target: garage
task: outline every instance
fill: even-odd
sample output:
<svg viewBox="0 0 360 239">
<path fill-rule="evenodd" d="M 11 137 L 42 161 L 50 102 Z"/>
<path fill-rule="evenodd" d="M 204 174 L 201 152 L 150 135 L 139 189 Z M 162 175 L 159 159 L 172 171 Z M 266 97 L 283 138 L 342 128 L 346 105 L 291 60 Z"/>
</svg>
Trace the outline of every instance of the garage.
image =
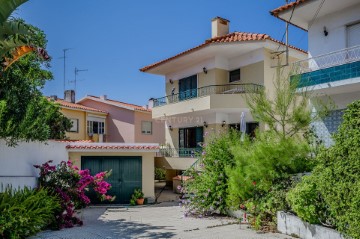
<svg viewBox="0 0 360 239">
<path fill-rule="evenodd" d="M 78 168 L 85 169 L 89 169 L 92 176 L 99 172 L 112 170 L 112 175 L 106 181 L 110 183 L 112 187 L 108 193 L 110 195 L 116 196 L 116 200 L 112 203 L 121 204 L 128 204 L 135 188 L 141 188 L 148 202 L 153 202 L 155 198 L 154 169 L 154 159 L 155 155 L 159 150 L 159 145 L 150 143 L 106 143 L 80 142 L 69 142 L 66 147 L 69 158 Z M 104 202 L 100 202 L 97 198 L 95 192 L 88 192 L 88 196 L 91 198 L 91 202 L 95 204 L 102 203 L 109 203 L 108 201 Z"/>
<path fill-rule="evenodd" d="M 112 186 L 108 194 L 116 196 L 114 203 L 118 203 L 122 204 L 129 203 L 132 194 L 135 188 L 142 188 L 142 157 L 138 156 L 81 156 L 81 168 L 90 170 L 91 175 L 94 175 L 100 172 L 104 171 L 108 171 L 112 170 L 112 174 L 110 176 L 107 180 Z M 96 203 L 100 203 L 96 196 L 94 192 L 89 192 L 89 196 L 92 202 Z"/>
</svg>

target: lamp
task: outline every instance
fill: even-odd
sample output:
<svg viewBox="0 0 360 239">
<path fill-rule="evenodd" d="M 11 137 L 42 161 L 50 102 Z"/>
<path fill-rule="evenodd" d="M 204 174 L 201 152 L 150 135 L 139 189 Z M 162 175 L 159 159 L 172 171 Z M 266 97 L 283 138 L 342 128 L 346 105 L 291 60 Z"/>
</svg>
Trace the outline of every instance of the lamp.
<svg viewBox="0 0 360 239">
<path fill-rule="evenodd" d="M 222 121 L 222 125 L 220 126 L 224 127 L 226 125 L 226 121 Z"/>
<path fill-rule="evenodd" d="M 207 73 L 208 72 L 206 67 L 203 67 L 203 71 L 206 75 Z"/>
<path fill-rule="evenodd" d="M 204 120 L 203 124 L 206 129 L 208 126 L 207 122 L 205 121 Z"/>
<path fill-rule="evenodd" d="M 172 79 L 169 79 L 169 83 L 172 84 L 174 83 Z"/>
<path fill-rule="evenodd" d="M 170 129 L 168 130 L 173 131 L 173 129 L 171 125 L 167 127 Z"/>
<path fill-rule="evenodd" d="M 328 36 L 329 33 L 328 32 L 325 26 L 324 25 L 324 30 L 323 31 L 325 36 Z"/>
</svg>

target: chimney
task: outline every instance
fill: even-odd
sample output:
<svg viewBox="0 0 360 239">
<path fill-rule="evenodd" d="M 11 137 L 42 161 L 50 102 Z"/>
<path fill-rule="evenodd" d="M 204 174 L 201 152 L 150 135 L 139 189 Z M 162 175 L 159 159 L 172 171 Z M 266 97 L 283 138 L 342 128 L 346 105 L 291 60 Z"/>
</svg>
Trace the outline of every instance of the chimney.
<svg viewBox="0 0 360 239">
<path fill-rule="evenodd" d="M 101 95 L 100 98 L 102 100 L 107 100 L 107 95 Z"/>
<path fill-rule="evenodd" d="M 50 98 L 52 101 L 56 101 L 58 99 L 57 95 L 51 95 Z"/>
<path fill-rule="evenodd" d="M 148 104 L 146 108 L 148 109 L 152 109 L 154 105 L 154 98 L 150 98 L 148 102 Z"/>
<path fill-rule="evenodd" d="M 212 38 L 219 37 L 219 36 L 223 36 L 229 33 L 229 26 L 230 21 L 226 19 L 220 17 L 216 17 L 212 19 Z"/>
<path fill-rule="evenodd" d="M 64 100 L 71 103 L 75 103 L 75 91 L 73 90 L 66 90 L 64 93 Z"/>
</svg>

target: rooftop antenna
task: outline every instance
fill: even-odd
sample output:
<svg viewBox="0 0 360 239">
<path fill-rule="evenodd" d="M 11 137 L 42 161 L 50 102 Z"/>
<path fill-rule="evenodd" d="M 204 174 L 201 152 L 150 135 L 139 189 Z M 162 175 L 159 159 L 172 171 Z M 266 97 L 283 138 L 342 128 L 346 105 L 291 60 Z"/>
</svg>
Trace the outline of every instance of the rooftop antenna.
<svg viewBox="0 0 360 239">
<path fill-rule="evenodd" d="M 78 69 L 76 66 L 74 70 L 75 77 L 73 81 L 69 81 L 69 83 L 74 83 L 74 90 L 76 93 L 77 78 L 78 73 L 81 72 L 88 71 L 88 69 Z"/>
<path fill-rule="evenodd" d="M 64 77 L 63 82 L 63 89 L 64 87 L 63 91 L 65 92 L 66 86 L 66 52 L 70 50 L 71 49 L 73 48 L 66 48 L 64 49 L 63 50 L 63 57 L 60 57 L 60 59 L 63 59 L 63 79 Z"/>
</svg>

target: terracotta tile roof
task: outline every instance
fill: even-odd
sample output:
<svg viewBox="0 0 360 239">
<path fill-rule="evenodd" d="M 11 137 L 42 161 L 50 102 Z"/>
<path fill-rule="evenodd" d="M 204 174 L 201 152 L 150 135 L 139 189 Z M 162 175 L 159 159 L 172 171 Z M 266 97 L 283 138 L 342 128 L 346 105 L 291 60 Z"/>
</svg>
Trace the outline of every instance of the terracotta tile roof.
<svg viewBox="0 0 360 239">
<path fill-rule="evenodd" d="M 142 106 L 137 105 L 123 102 L 110 99 L 103 100 L 99 97 L 90 95 L 86 95 L 88 96 L 84 98 L 93 98 L 99 101 L 100 100 L 105 103 L 108 102 L 117 105 L 121 107 L 132 108 L 130 109 L 141 111 L 149 112 L 153 111 L 151 109 L 147 109 Z"/>
<path fill-rule="evenodd" d="M 65 140 L 55 140 L 53 141 L 64 143 L 91 143 L 94 141 L 90 140 L 69 140 L 63 139 Z"/>
<path fill-rule="evenodd" d="M 106 113 L 107 115 L 107 112 L 97 109 L 81 105 L 82 104 L 72 103 L 68 102 L 62 99 L 52 100 L 49 97 L 48 99 L 56 103 L 61 104 L 59 105 L 65 107 L 69 108 L 82 110 L 86 111 L 90 111 L 102 113 Z"/>
<path fill-rule="evenodd" d="M 289 3 L 285 5 L 279 7 L 271 11 L 270 10 L 271 15 L 278 16 L 279 13 L 287 10 L 293 8 L 291 7 L 295 7 L 301 4 L 310 1 L 308 0 L 297 0 L 297 1 Z"/>
<path fill-rule="evenodd" d="M 198 50 L 212 44 L 221 43 L 245 42 L 248 41 L 264 41 L 268 40 L 284 45 L 286 44 L 270 37 L 270 36 L 266 34 L 250 33 L 238 32 L 234 32 L 223 36 L 212 38 L 207 40 L 202 44 L 200 45 L 185 51 L 174 56 L 161 61 L 155 63 L 144 67 L 140 69 L 140 71 L 145 72 L 162 64 L 170 61 L 181 56 L 185 55 Z M 292 46 L 289 45 L 289 47 L 302 52 L 307 54 L 307 52 L 299 48 Z"/>
<path fill-rule="evenodd" d="M 122 149 L 129 150 L 158 150 L 160 146 L 156 145 L 129 145 L 123 144 L 125 145 L 119 144 L 118 145 L 114 144 L 109 145 L 107 144 L 93 144 L 89 143 L 91 144 L 71 144 L 66 146 L 67 149 L 82 149 L 101 150 L 124 150 Z"/>
</svg>

